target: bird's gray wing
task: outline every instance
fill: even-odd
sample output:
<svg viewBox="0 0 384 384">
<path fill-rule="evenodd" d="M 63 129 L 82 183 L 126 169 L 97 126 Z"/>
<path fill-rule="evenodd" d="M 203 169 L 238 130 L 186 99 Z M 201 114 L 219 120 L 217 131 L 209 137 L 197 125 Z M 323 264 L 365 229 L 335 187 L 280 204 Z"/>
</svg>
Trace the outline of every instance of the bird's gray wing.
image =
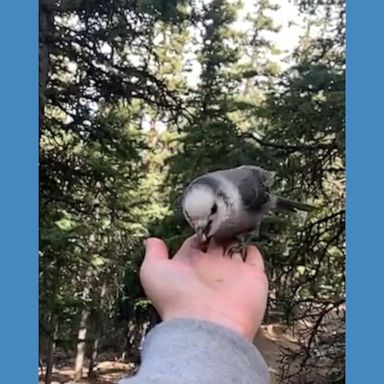
<svg viewBox="0 0 384 384">
<path fill-rule="evenodd" d="M 253 166 L 243 166 L 225 171 L 225 175 L 230 181 L 238 186 L 244 207 L 248 210 L 252 212 L 258 213 L 264 210 L 264 209 L 270 200 L 270 191 L 269 189 L 273 182 L 273 174 L 259 167 Z"/>
<path fill-rule="evenodd" d="M 290 211 L 295 212 L 298 210 L 311 212 L 315 207 L 308 204 L 295 201 L 274 195 L 273 200 L 271 199 L 270 188 L 273 184 L 275 176 L 275 173 L 256 166 L 242 166 L 232 170 L 239 174 L 248 175 L 245 180 L 238 185 L 241 190 L 241 194 L 245 196 L 249 202 L 245 201 L 250 209 L 258 211 L 262 208 L 265 212 L 269 210 L 276 211 Z M 250 185 L 251 183 L 256 191 L 249 193 Z M 257 196 L 252 196 L 253 193 Z"/>
</svg>

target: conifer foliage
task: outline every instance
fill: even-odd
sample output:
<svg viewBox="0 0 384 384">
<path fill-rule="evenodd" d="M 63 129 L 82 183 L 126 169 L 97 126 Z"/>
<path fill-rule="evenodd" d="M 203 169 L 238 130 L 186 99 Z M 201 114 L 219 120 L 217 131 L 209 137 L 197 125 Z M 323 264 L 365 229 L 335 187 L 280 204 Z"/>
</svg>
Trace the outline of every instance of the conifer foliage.
<svg viewBox="0 0 384 384">
<path fill-rule="evenodd" d="M 99 352 L 111 346 L 125 358 L 137 363 L 140 340 L 157 319 L 140 286 L 137 273 L 142 256 L 142 240 L 149 235 L 162 236 L 174 251 L 190 232 L 179 212 L 178 200 L 183 187 L 193 178 L 207 171 L 245 164 L 257 164 L 277 172 L 276 189 L 280 194 L 317 205 L 319 209 L 309 215 L 276 215 L 263 222 L 259 241 L 264 251 L 271 289 L 269 305 L 265 322 L 308 327 L 302 332 L 295 350 L 282 351 L 278 378 L 286 384 L 318 371 L 329 380 L 341 382 L 344 372 L 345 153 L 344 148 L 345 4 L 340 1 L 328 6 L 316 1 L 295 2 L 305 24 L 299 43 L 282 64 L 280 57 L 282 53 L 273 38 L 281 29 L 274 17 L 280 7 L 271 0 L 255 0 L 249 10 L 245 5 L 252 2 L 223 0 L 115 0 L 101 1 L 79 0 L 40 0 L 40 353 L 46 384 L 51 382 L 58 351 L 74 357 L 75 380 L 94 375 Z"/>
</svg>

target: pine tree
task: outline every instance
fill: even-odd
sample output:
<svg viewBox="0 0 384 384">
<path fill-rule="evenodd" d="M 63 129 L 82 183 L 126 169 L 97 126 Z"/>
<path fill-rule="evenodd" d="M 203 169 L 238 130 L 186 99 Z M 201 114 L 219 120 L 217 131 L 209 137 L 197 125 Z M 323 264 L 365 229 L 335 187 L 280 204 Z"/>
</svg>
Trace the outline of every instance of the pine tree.
<svg viewBox="0 0 384 384">
<path fill-rule="evenodd" d="M 343 45 L 330 44 L 331 25 L 325 13 L 325 18 L 309 18 L 307 31 L 294 55 L 295 65 L 284 73 L 278 87 L 271 93 L 261 114 L 266 123 L 261 128 L 262 136 L 253 138 L 268 155 L 269 167 L 279 170 L 277 184 L 280 194 L 289 195 L 299 200 L 307 200 L 319 207 L 310 217 L 278 220 L 273 219 L 267 224 L 267 232 L 271 242 L 267 257 L 271 275 L 272 311 L 283 309 L 290 323 L 305 318 L 319 325 L 308 331 L 310 336 L 301 339 L 300 368 L 296 372 L 289 363 L 293 353 L 288 354 L 283 360 L 282 380 L 289 383 L 291 378 L 312 370 L 320 361 L 310 358 L 318 346 L 313 340 L 324 337 L 320 329 L 325 323 L 330 312 L 339 319 L 337 328 L 322 346 L 322 364 L 332 367 L 329 378 L 344 374 L 344 336 L 342 306 L 345 299 L 345 149 L 344 141 L 345 125 L 345 61 Z M 330 25 L 317 39 L 311 36 L 311 27 Z"/>
<path fill-rule="evenodd" d="M 142 117 L 140 107 L 144 101 L 149 106 L 166 108 L 173 113 L 180 103 L 174 93 L 152 73 L 148 59 L 152 51 L 155 24 L 159 21 L 174 23 L 184 17 L 181 2 L 135 2 L 119 1 L 101 2 L 54 1 L 46 0 L 40 3 L 40 197 L 41 217 L 40 260 L 41 270 L 40 281 L 41 293 L 40 302 L 44 309 L 41 313 L 41 326 L 46 329 L 47 359 L 46 383 L 50 382 L 56 337 L 79 335 L 69 342 L 77 346 L 78 352 L 75 377 L 81 379 L 85 349 L 89 335 L 99 337 L 99 330 L 90 328 L 91 322 L 100 323 L 95 313 L 104 314 L 112 309 L 105 304 L 111 297 L 115 297 L 122 278 L 120 265 L 135 264 L 133 260 L 138 251 L 139 240 L 146 231 L 141 223 L 141 210 L 137 207 L 144 206 L 143 197 L 136 193 L 145 170 L 140 154 L 145 148 L 141 127 Z M 95 339 L 92 356 L 96 358 L 98 344 Z"/>
<path fill-rule="evenodd" d="M 233 0 L 191 1 L 148 0 L 144 1 L 113 0 L 104 2 L 43 0 L 40 5 L 40 305 L 41 356 L 46 360 L 46 383 L 51 382 L 56 348 L 78 350 L 76 374 L 78 380 L 83 374 L 84 359 L 89 358 L 88 376 L 94 375 L 98 352 L 106 337 L 115 332 L 125 332 L 127 356 L 136 362 L 141 338 L 156 319 L 139 283 L 138 268 L 142 259 L 142 239 L 149 235 L 163 237 L 173 252 L 191 232 L 181 214 L 178 199 L 185 185 L 198 175 L 211 170 L 245 164 L 257 164 L 277 172 L 275 190 L 282 195 L 316 204 L 320 208 L 309 216 L 280 214 L 264 220 L 258 241 L 263 250 L 271 287 L 271 298 L 266 322 L 285 321 L 294 323 L 300 318 L 319 322 L 344 301 L 344 174 L 344 72 L 345 68 L 344 35 L 344 2 L 333 7 L 323 6 L 316 0 L 298 2 L 303 12 L 308 13 L 308 28 L 291 59 L 291 67 L 284 71 L 279 68 L 274 55 L 277 51 L 268 37 L 278 30 L 272 14 L 277 8 L 271 0 L 255 0 L 253 13 L 247 16 L 246 28 L 238 29 L 242 4 Z M 332 374 L 343 373 L 343 325 L 339 320 L 337 332 L 321 345 L 324 355 L 334 354 Z M 311 338 L 301 340 L 300 356 L 303 369 L 314 369 L 312 355 L 318 346 L 313 341 L 324 337 L 321 327 L 311 331 Z M 289 355 L 282 362 L 282 379 L 286 382 L 302 373 L 289 370 Z M 188 68 L 195 59 L 194 67 L 200 69 L 200 77 L 190 83 Z"/>
</svg>

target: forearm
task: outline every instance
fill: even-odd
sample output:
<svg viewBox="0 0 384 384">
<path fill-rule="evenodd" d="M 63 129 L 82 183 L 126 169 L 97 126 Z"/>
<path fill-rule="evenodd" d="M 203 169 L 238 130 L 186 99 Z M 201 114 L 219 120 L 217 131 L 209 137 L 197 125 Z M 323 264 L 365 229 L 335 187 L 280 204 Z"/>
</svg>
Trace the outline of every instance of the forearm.
<svg viewBox="0 0 384 384">
<path fill-rule="evenodd" d="M 121 380 L 118 384 L 148 384 L 152 383 L 163 384 L 215 384 L 219 383 L 224 384 L 236 383 L 247 384 L 266 384 L 270 381 L 267 365 L 254 345 L 236 333 L 231 330 L 215 324 L 203 321 L 188 319 L 176 319 L 164 322 L 154 328 L 148 335 L 143 345 L 142 362 L 139 372 L 135 377 Z"/>
</svg>

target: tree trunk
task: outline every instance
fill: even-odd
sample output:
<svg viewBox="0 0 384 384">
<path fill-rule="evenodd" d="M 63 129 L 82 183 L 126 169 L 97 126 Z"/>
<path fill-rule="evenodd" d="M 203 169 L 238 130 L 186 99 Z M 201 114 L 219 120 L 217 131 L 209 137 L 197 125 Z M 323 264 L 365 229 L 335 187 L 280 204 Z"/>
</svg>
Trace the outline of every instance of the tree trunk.
<svg viewBox="0 0 384 384">
<path fill-rule="evenodd" d="M 90 357 L 88 372 L 88 378 L 92 378 L 96 376 L 96 374 L 94 370 L 95 366 L 95 363 L 97 359 L 99 346 L 101 334 L 100 329 L 100 327 L 98 327 L 97 332 L 95 335 L 95 339 L 92 345 L 92 349 Z"/>
<path fill-rule="evenodd" d="M 86 346 L 87 327 L 89 312 L 86 308 L 82 310 L 78 334 L 77 352 L 75 362 L 74 376 L 74 380 L 77 381 L 81 380 L 82 376 L 84 361 Z M 89 291 L 89 288 L 85 288 L 84 291 Z"/>
<path fill-rule="evenodd" d="M 256 44 L 258 36 L 258 32 L 256 31 L 251 43 L 252 45 L 252 51 L 251 60 L 252 66 L 253 68 L 255 64 L 257 59 L 258 54 Z M 255 79 L 254 77 L 250 77 L 246 79 L 244 90 L 244 96 L 249 96 L 253 87 L 254 87 L 255 83 Z"/>
<path fill-rule="evenodd" d="M 44 116 L 44 110 L 46 102 L 46 90 L 47 86 L 50 62 L 49 62 L 51 39 L 54 32 L 54 23 L 53 0 L 40 0 L 39 13 L 39 123 L 41 128 Z"/>
<path fill-rule="evenodd" d="M 86 340 L 88 328 L 88 322 L 90 315 L 90 309 L 87 307 L 83 307 L 81 314 L 80 323 L 78 333 L 77 353 L 76 355 L 74 373 L 74 381 L 78 381 L 81 380 L 83 371 L 85 353 L 86 351 Z M 84 302 L 91 297 L 91 290 L 93 271 L 93 266 L 90 264 L 87 269 L 85 276 L 85 286 L 83 290 L 82 298 Z M 97 247 L 97 237 L 96 233 L 91 233 L 89 239 L 90 253 L 96 252 Z M 98 223 L 100 216 L 99 208 L 100 203 L 97 197 L 93 199 L 94 213 L 95 222 Z M 100 185 L 96 185 L 96 193 L 98 190 Z"/>
<path fill-rule="evenodd" d="M 94 336 L 95 338 L 93 343 L 91 352 L 90 357 L 88 372 L 88 378 L 91 378 L 95 376 L 94 368 L 98 355 L 100 340 L 102 335 L 103 313 L 103 309 L 104 299 L 106 294 L 107 288 L 105 279 L 100 292 L 99 301 L 99 309 L 93 311 L 92 316 L 92 321 L 94 328 Z"/>
<path fill-rule="evenodd" d="M 50 384 L 52 380 L 52 372 L 54 361 L 54 357 L 56 346 L 56 340 L 58 336 L 58 327 L 59 325 L 55 314 L 52 314 L 51 317 L 50 323 L 50 327 L 49 331 L 51 336 L 48 341 L 46 353 L 46 364 L 45 381 L 44 379 L 45 384 Z"/>
</svg>

